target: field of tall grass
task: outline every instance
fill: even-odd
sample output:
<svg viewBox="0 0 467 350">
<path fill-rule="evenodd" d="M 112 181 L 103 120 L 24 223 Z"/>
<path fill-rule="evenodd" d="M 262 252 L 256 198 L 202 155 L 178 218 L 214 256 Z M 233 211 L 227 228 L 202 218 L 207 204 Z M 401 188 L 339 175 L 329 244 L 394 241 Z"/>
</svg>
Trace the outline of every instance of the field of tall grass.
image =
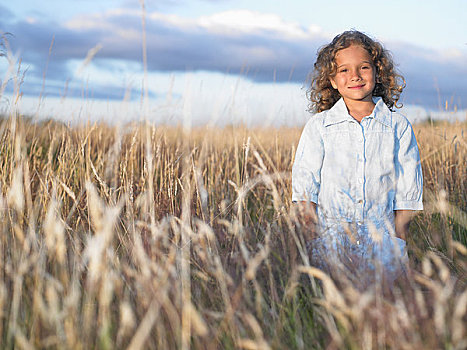
<svg viewBox="0 0 467 350">
<path fill-rule="evenodd" d="M 415 126 L 424 172 L 424 210 L 412 222 L 408 244 L 411 271 L 390 290 L 377 283 L 360 289 L 345 273 L 337 280 L 310 265 L 306 245 L 309 232 L 291 203 L 291 167 L 301 130 L 297 128 L 248 129 L 241 127 L 185 129 L 137 123 L 120 128 L 98 123 L 71 127 L 55 121 L 36 122 L 12 112 L 0 121 L 0 348 L 146 349 L 467 349 L 467 123 L 428 123 Z"/>
</svg>

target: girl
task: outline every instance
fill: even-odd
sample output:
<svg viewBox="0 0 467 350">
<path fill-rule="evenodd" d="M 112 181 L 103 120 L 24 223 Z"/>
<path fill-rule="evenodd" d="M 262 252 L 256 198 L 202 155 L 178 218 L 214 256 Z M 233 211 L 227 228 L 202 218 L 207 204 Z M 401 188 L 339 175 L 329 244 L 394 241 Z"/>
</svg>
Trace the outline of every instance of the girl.
<svg viewBox="0 0 467 350">
<path fill-rule="evenodd" d="M 320 267 L 350 263 L 354 270 L 375 271 L 382 267 L 387 279 L 394 280 L 401 271 L 401 262 L 406 261 L 405 240 L 413 211 L 423 209 L 422 198 L 422 174 L 418 149 L 412 127 L 406 118 L 393 110 L 405 85 L 403 77 L 397 74 L 390 53 L 377 42 L 360 32 L 353 30 L 337 35 L 330 43 L 319 50 L 309 91 L 310 111 L 317 112 L 307 123 L 300 138 L 292 171 L 292 201 L 298 204 L 316 238 L 310 242 L 313 262 Z"/>
</svg>

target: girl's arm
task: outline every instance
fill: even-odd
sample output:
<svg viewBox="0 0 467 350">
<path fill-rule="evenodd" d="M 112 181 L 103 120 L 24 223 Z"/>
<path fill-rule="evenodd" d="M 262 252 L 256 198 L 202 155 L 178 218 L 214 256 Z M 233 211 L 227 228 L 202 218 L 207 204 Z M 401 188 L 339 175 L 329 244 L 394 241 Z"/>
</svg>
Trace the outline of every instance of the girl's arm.
<svg viewBox="0 0 467 350">
<path fill-rule="evenodd" d="M 395 150 L 395 158 L 394 156 L 395 165 L 396 183 L 393 209 L 396 211 L 410 211 L 423 210 L 423 178 L 420 157 L 418 147 L 412 127 L 409 122 L 406 120 L 400 123 L 402 131 L 400 135 L 398 135 Z M 404 222 L 407 220 L 400 219 Z M 400 214 L 404 216 L 407 214 Z M 410 221 L 410 216 L 408 220 Z"/>
<path fill-rule="evenodd" d="M 408 234 L 410 223 L 412 219 L 415 214 L 415 211 L 411 210 L 396 210 L 394 211 L 395 219 L 395 227 L 396 237 L 406 240 Z"/>
<path fill-rule="evenodd" d="M 292 202 L 312 202 L 317 203 L 321 179 L 321 169 L 324 157 L 324 144 L 319 130 L 322 119 L 315 116 L 307 123 L 300 138 L 292 168 Z"/>
<path fill-rule="evenodd" d="M 396 146 L 395 163 L 396 176 L 397 180 L 395 197 L 394 199 L 395 229 L 397 237 L 406 240 L 408 233 L 410 222 L 417 210 L 423 210 L 423 178 L 419 152 L 418 147 L 412 127 L 407 120 L 403 120 L 400 124 L 402 131 L 398 137 L 398 142 Z"/>
</svg>

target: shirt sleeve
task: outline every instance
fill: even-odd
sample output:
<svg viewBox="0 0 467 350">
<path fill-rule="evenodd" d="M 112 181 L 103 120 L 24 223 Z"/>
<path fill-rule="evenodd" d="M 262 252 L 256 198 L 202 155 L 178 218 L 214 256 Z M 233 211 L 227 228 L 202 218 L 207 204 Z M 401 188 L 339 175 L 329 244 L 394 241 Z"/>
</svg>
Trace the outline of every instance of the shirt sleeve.
<svg viewBox="0 0 467 350">
<path fill-rule="evenodd" d="M 423 190 L 423 178 L 419 152 L 416 140 L 412 127 L 407 120 L 405 127 L 396 143 L 395 162 L 396 184 L 396 191 L 394 199 L 394 210 L 423 210 L 423 204 L 422 200 Z"/>
<path fill-rule="evenodd" d="M 324 152 L 323 141 L 318 128 L 318 119 L 311 119 L 306 125 L 303 131 L 298 145 L 292 170 L 292 202 L 303 201 L 311 201 L 317 204 L 320 185 L 320 181 L 321 167 L 323 162 Z"/>
</svg>

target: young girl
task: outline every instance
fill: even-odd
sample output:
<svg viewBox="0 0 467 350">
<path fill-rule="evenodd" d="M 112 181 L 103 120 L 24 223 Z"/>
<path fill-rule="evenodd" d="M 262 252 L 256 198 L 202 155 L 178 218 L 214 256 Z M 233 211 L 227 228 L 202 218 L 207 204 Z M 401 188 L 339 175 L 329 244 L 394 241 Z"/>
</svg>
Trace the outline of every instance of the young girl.
<svg viewBox="0 0 467 350">
<path fill-rule="evenodd" d="M 353 30 L 337 35 L 331 43 L 319 49 L 309 92 L 310 110 L 317 113 L 307 122 L 300 139 L 292 171 L 292 201 L 297 202 L 312 230 L 318 237 L 310 241 L 312 260 L 319 266 L 329 266 L 329 261 L 338 264 L 350 261 L 354 267 L 372 271 L 385 271 L 386 278 L 393 281 L 401 270 L 401 261 L 407 260 L 405 240 L 413 211 L 422 210 L 422 174 L 418 148 L 412 127 L 406 118 L 393 110 L 405 85 L 403 77 L 397 74 L 390 53 L 377 42 L 360 32 Z"/>
</svg>

